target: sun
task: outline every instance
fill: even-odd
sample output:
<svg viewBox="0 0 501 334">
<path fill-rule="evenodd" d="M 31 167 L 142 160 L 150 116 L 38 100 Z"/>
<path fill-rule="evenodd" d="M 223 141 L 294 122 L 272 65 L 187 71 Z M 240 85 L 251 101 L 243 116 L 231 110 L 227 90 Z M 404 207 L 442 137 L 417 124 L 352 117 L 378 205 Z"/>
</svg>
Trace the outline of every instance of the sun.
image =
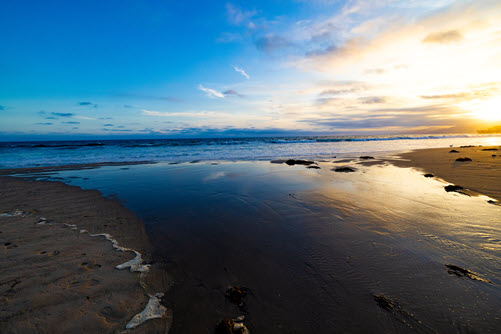
<svg viewBox="0 0 501 334">
<path fill-rule="evenodd" d="M 471 106 L 472 114 L 475 118 L 478 118 L 487 121 L 501 121 L 501 96 L 497 96 L 488 100 L 478 102 Z"/>
</svg>

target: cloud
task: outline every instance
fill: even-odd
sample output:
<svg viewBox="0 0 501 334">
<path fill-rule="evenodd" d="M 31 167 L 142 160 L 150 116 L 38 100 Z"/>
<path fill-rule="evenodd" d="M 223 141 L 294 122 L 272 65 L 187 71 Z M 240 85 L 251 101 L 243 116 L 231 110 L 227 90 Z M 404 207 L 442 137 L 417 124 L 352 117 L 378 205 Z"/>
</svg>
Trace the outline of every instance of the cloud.
<svg viewBox="0 0 501 334">
<path fill-rule="evenodd" d="M 451 30 L 447 31 L 444 31 L 434 32 L 427 35 L 422 41 L 424 43 L 440 43 L 442 44 L 447 43 L 451 43 L 460 41 L 464 38 L 463 37 L 460 31 L 456 30 Z"/>
<path fill-rule="evenodd" d="M 363 104 L 379 104 L 388 102 L 386 97 L 375 96 L 371 96 L 369 97 L 364 97 L 358 98 L 358 101 Z"/>
<path fill-rule="evenodd" d="M 234 95 L 235 96 L 241 97 L 241 98 L 245 96 L 232 89 L 230 89 L 225 91 L 222 93 L 226 96 Z"/>
<path fill-rule="evenodd" d="M 243 69 L 239 67 L 235 66 L 233 67 L 235 71 L 241 74 L 247 79 L 250 79 L 250 76 L 246 73 L 244 69 Z"/>
<path fill-rule="evenodd" d="M 62 122 L 60 123 L 67 124 L 80 124 L 80 122 L 68 121 L 70 122 Z"/>
<path fill-rule="evenodd" d="M 110 120 L 114 118 L 111 117 L 100 117 L 99 120 Z"/>
<path fill-rule="evenodd" d="M 327 83 L 327 86 L 331 86 L 329 88 L 322 90 L 318 95 L 322 97 L 331 96 L 336 96 L 348 94 L 365 91 L 371 88 L 367 83 L 361 82 L 352 82 L 348 81 L 346 82 L 339 82 Z"/>
<path fill-rule="evenodd" d="M 236 33 L 224 32 L 216 39 L 216 42 L 221 43 L 229 43 L 242 40 L 242 36 L 240 33 Z"/>
<path fill-rule="evenodd" d="M 1 105 L 0 106 L 0 111 L 3 110 L 5 110 L 5 107 Z"/>
<path fill-rule="evenodd" d="M 120 132 L 130 132 L 133 130 L 129 129 L 114 129 L 104 128 L 101 130 L 105 131 Z"/>
<path fill-rule="evenodd" d="M 134 108 L 132 105 L 124 104 L 123 107 L 126 108 Z"/>
<path fill-rule="evenodd" d="M 95 120 L 95 118 L 80 116 L 73 116 L 76 118 L 88 120 Z"/>
<path fill-rule="evenodd" d="M 370 69 L 366 69 L 364 72 L 366 74 L 381 74 L 385 73 L 385 70 L 382 68 L 374 68 Z"/>
<path fill-rule="evenodd" d="M 53 125 L 53 123 L 34 123 L 37 125 Z"/>
<path fill-rule="evenodd" d="M 225 96 L 224 94 L 213 89 L 207 88 L 200 84 L 198 87 L 198 89 L 206 93 L 208 97 L 213 98 L 224 98 Z"/>
<path fill-rule="evenodd" d="M 227 118 L 229 114 L 225 113 L 210 111 L 198 111 L 176 112 L 163 112 L 147 110 L 141 110 L 143 115 L 151 116 L 174 117 L 182 117 L 205 118 L 213 118 L 222 117 Z"/>
<path fill-rule="evenodd" d="M 55 116 L 62 117 L 72 117 L 76 115 L 72 113 L 66 113 L 52 112 L 51 114 Z"/>
<path fill-rule="evenodd" d="M 250 19 L 258 13 L 254 10 L 250 11 L 246 11 L 241 9 L 230 3 L 226 3 L 226 12 L 228 20 L 231 24 L 239 26 L 245 24 L 249 25 L 252 22 L 249 22 Z"/>
<path fill-rule="evenodd" d="M 160 100 L 174 102 L 183 102 L 183 100 L 175 97 L 167 96 L 150 95 L 146 94 L 125 93 L 116 93 L 118 94 L 114 94 L 114 96 L 126 98 L 134 98 L 143 99 L 156 100 Z M 135 106 L 128 105 L 124 105 L 125 108 L 132 108 Z"/>
<path fill-rule="evenodd" d="M 80 129 L 78 127 L 74 127 L 71 129 Z"/>
<path fill-rule="evenodd" d="M 45 115 L 46 113 L 46 112 L 42 110 L 37 113 L 40 115 Z"/>
<path fill-rule="evenodd" d="M 57 117 L 48 116 L 50 117 L 45 117 L 45 119 L 54 120 L 60 119 Z"/>
<path fill-rule="evenodd" d="M 102 126 L 107 127 L 112 127 L 115 125 L 111 124 L 105 124 Z"/>
<path fill-rule="evenodd" d="M 98 108 L 98 105 L 91 102 L 85 101 L 80 102 L 76 103 L 81 106 L 92 106 L 94 108 Z"/>
<path fill-rule="evenodd" d="M 282 36 L 274 34 L 266 34 L 268 35 L 262 36 L 255 41 L 255 45 L 257 49 L 263 52 L 270 54 L 276 51 L 289 48 L 293 46 L 293 43 Z"/>
</svg>

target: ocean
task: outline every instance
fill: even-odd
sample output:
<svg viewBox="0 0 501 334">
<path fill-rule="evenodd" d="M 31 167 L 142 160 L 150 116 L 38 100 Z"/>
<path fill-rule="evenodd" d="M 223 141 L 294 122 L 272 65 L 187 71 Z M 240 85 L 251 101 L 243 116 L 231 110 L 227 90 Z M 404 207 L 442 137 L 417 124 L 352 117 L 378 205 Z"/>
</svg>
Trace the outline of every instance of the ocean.
<svg viewBox="0 0 501 334">
<path fill-rule="evenodd" d="M 0 142 L 0 168 L 14 168 L 107 162 L 135 162 L 140 161 L 163 162 L 179 162 L 226 160 L 262 160 L 295 157 L 331 157 L 335 155 L 400 151 L 424 148 L 471 145 L 501 145 L 501 135 L 403 135 L 393 136 L 313 136 L 279 137 L 227 138 L 182 139 L 109 140 L 12 142 Z"/>
</svg>

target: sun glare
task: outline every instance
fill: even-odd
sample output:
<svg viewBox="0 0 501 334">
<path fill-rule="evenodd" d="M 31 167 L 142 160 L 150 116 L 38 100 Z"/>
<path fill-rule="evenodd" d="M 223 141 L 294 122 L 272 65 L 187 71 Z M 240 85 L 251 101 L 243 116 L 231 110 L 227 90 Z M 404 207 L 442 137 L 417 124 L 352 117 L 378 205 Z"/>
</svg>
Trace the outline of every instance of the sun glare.
<svg viewBox="0 0 501 334">
<path fill-rule="evenodd" d="M 497 97 L 484 101 L 482 101 L 474 105 L 472 109 L 473 113 L 472 113 L 474 117 L 487 121 L 501 121 L 501 97 Z"/>
</svg>

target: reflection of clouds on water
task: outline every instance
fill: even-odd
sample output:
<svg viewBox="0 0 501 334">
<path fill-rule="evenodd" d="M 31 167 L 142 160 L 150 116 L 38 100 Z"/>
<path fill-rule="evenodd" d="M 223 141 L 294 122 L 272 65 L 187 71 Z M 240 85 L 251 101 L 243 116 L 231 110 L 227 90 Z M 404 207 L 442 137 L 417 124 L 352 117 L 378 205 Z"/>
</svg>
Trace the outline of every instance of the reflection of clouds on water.
<svg viewBox="0 0 501 334">
<path fill-rule="evenodd" d="M 228 174 L 225 172 L 218 172 L 216 173 L 212 173 L 202 179 L 204 180 L 202 181 L 206 182 L 212 180 L 214 180 L 225 176 Z"/>
</svg>

